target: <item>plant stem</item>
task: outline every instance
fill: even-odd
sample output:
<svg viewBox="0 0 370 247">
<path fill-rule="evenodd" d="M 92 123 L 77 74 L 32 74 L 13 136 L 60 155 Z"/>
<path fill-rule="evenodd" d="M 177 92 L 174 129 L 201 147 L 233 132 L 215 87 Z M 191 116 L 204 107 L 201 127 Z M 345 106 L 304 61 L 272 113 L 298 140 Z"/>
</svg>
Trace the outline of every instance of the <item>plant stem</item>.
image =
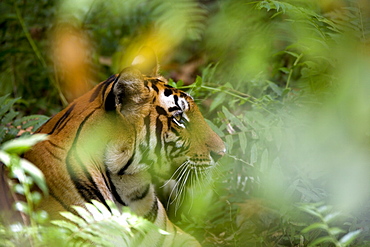
<svg viewBox="0 0 370 247">
<path fill-rule="evenodd" d="M 201 88 L 206 89 L 211 91 L 222 92 L 229 95 L 242 100 L 247 101 L 251 101 L 248 99 L 252 97 L 248 96 L 244 97 L 231 92 L 227 90 L 224 90 L 219 88 L 215 88 L 207 86 L 202 85 Z"/>
<path fill-rule="evenodd" d="M 297 65 L 300 59 L 302 58 L 303 54 L 302 52 L 296 59 L 291 68 L 290 69 L 286 85 L 286 88 L 289 88 L 291 77 L 294 69 Z"/>
</svg>

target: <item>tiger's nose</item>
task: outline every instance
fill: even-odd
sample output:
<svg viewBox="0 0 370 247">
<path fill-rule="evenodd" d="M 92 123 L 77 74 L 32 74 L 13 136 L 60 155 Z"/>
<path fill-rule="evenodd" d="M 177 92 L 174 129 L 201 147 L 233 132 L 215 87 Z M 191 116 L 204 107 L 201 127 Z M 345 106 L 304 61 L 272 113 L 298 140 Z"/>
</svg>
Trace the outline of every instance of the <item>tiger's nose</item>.
<svg viewBox="0 0 370 247">
<path fill-rule="evenodd" d="M 223 150 L 218 152 L 211 151 L 210 154 L 213 160 L 216 162 L 226 153 L 226 149 Z"/>
</svg>

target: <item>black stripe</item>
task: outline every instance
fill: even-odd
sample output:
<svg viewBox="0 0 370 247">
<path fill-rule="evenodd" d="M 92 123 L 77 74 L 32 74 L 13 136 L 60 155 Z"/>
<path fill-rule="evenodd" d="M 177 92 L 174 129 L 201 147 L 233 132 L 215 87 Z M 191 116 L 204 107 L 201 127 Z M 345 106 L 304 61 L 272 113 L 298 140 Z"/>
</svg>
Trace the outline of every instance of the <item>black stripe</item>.
<svg viewBox="0 0 370 247">
<path fill-rule="evenodd" d="M 178 110 L 180 110 L 182 109 L 176 106 L 175 107 L 171 107 L 167 110 L 170 112 Z"/>
<path fill-rule="evenodd" d="M 171 129 L 171 130 L 176 136 L 180 136 L 179 132 L 174 128 Z"/>
<path fill-rule="evenodd" d="M 145 186 L 143 186 L 144 189 L 142 193 L 133 198 L 131 198 L 131 201 L 136 201 L 144 199 L 148 194 L 150 189 L 150 185 L 152 184 L 148 184 Z"/>
<path fill-rule="evenodd" d="M 98 97 L 99 93 L 100 92 L 102 87 L 105 86 L 105 87 L 102 93 L 103 93 L 103 96 L 106 88 L 116 77 L 116 75 L 113 75 L 111 76 L 106 80 L 99 85 L 94 91 L 89 100 L 89 102 L 92 102 Z"/>
<path fill-rule="evenodd" d="M 57 156 L 50 150 L 46 147 L 45 146 L 46 151 L 52 156 L 53 156 L 53 158 L 61 162 L 64 162 L 63 159 Z"/>
<path fill-rule="evenodd" d="M 172 94 L 172 90 L 167 88 L 164 90 L 164 95 L 167 97 L 171 95 Z"/>
<path fill-rule="evenodd" d="M 75 210 L 73 208 L 66 204 L 51 191 L 50 186 L 49 189 L 49 195 L 53 197 L 65 210 L 70 212 L 76 214 Z"/>
<path fill-rule="evenodd" d="M 144 80 L 144 86 L 149 89 L 148 86 L 148 80 Z"/>
<path fill-rule="evenodd" d="M 173 123 L 172 119 L 168 118 L 167 121 L 167 131 L 171 130 L 172 123 Z M 177 127 L 177 124 L 176 125 Z"/>
<path fill-rule="evenodd" d="M 122 199 L 118 193 L 115 186 L 110 177 L 110 175 L 109 171 L 106 170 L 107 177 L 111 193 L 112 193 L 114 197 L 117 202 L 124 206 L 128 206 L 127 205 Z"/>
<path fill-rule="evenodd" d="M 146 142 L 149 147 L 150 141 L 150 112 L 149 115 L 147 115 L 144 119 L 144 123 L 146 131 Z"/>
<path fill-rule="evenodd" d="M 166 155 L 167 159 L 171 158 L 174 152 L 177 151 L 176 144 L 176 142 L 172 141 L 168 142 L 166 144 Z M 171 152 L 169 152 L 169 151 L 172 146 Z"/>
<path fill-rule="evenodd" d="M 159 92 L 159 91 L 158 87 L 154 84 L 152 82 L 152 87 L 158 94 Z"/>
<path fill-rule="evenodd" d="M 42 128 L 43 127 L 53 118 L 49 118 L 48 120 L 35 131 L 35 133 L 40 133 L 40 132 Z"/>
<path fill-rule="evenodd" d="M 179 99 L 177 95 L 174 95 L 174 101 L 177 107 L 180 107 L 178 108 L 183 109 L 179 106 L 178 102 L 178 98 Z"/>
<path fill-rule="evenodd" d="M 164 108 L 160 107 L 161 106 L 156 106 L 156 110 L 159 115 L 165 115 L 166 117 L 167 113 Z"/>
<path fill-rule="evenodd" d="M 119 78 L 117 75 L 113 75 L 104 83 L 104 87 L 102 91 L 102 97 L 103 101 L 102 99 L 103 103 L 105 101 L 104 99 L 104 95 L 108 86 L 111 84 L 113 84 L 114 85 Z"/>
<path fill-rule="evenodd" d="M 125 172 L 132 163 L 133 162 L 135 153 L 134 152 L 128 161 L 125 165 L 125 166 L 120 169 L 117 174 L 117 175 L 121 176 L 124 175 Z"/>
<path fill-rule="evenodd" d="M 52 131 L 48 133 L 49 135 L 53 134 L 56 129 L 60 127 L 59 126 L 63 124 L 63 127 L 62 126 L 59 130 L 59 132 L 61 128 L 62 129 L 68 121 L 66 121 L 67 118 L 73 110 L 76 104 L 72 104 L 63 115 L 56 123 L 53 128 Z"/>
<path fill-rule="evenodd" d="M 46 142 L 47 142 L 54 147 L 62 150 L 65 150 L 65 148 L 58 145 L 54 143 L 49 140 L 46 140 Z"/>
<path fill-rule="evenodd" d="M 162 141 L 162 135 L 163 125 L 160 119 L 158 118 L 160 117 L 157 117 L 156 122 L 156 136 L 157 140 L 156 151 L 159 147 L 159 151 L 162 144 L 161 139 Z"/>
<path fill-rule="evenodd" d="M 119 78 L 119 76 L 117 76 L 113 82 L 112 85 L 111 89 L 105 99 L 104 98 L 104 94 L 108 85 L 107 83 L 107 85 L 104 89 L 102 93 L 102 95 L 104 106 L 106 111 L 112 111 L 116 109 L 116 96 L 113 91 L 115 85 Z"/>
<path fill-rule="evenodd" d="M 85 200 L 85 201 L 89 202 L 94 199 L 101 202 L 108 208 L 110 207 L 106 203 L 104 196 L 101 193 L 89 172 L 86 167 L 80 159 L 76 151 L 77 143 L 82 130 L 84 126 L 87 121 L 95 112 L 98 108 L 89 113 L 81 123 L 77 131 L 76 136 L 73 143 L 71 148 L 68 152 L 66 162 L 68 171 L 72 181 L 80 194 Z M 78 164 L 72 164 L 71 160 L 73 157 Z M 84 174 L 84 178 L 80 177 Z"/>
<path fill-rule="evenodd" d="M 154 201 L 151 209 L 150 212 L 145 215 L 144 218 L 150 221 L 150 222 L 154 222 L 156 220 L 158 213 L 158 200 L 156 197 Z"/>
<path fill-rule="evenodd" d="M 157 141 L 155 149 L 155 154 L 156 154 L 158 158 L 157 163 L 160 164 L 161 164 L 162 160 L 162 156 L 160 152 L 162 148 L 162 135 L 163 125 L 159 117 L 157 117 L 156 122 L 156 135 Z"/>
<path fill-rule="evenodd" d="M 89 100 L 89 102 L 93 102 L 98 96 L 100 91 L 104 84 L 105 83 L 102 83 L 100 84 L 96 87 Z"/>
<path fill-rule="evenodd" d="M 181 91 L 180 90 L 180 95 L 181 97 L 186 99 L 188 96 L 187 94 Z"/>
<path fill-rule="evenodd" d="M 132 156 L 130 158 L 123 168 L 120 169 L 117 174 L 118 175 L 122 176 L 128 168 L 133 162 L 135 157 L 135 152 L 133 152 Z M 133 145 L 135 150 L 136 148 L 136 138 L 134 139 L 134 143 Z M 136 137 L 137 135 L 136 129 L 134 127 L 134 136 Z"/>
</svg>

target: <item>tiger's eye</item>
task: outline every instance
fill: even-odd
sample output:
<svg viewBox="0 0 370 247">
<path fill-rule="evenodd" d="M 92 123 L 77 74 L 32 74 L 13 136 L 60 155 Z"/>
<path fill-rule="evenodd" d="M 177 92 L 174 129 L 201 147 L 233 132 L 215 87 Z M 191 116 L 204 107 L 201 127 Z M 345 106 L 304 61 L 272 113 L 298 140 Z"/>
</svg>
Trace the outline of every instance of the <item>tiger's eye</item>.
<svg viewBox="0 0 370 247">
<path fill-rule="evenodd" d="M 182 113 L 176 113 L 178 114 L 174 114 L 172 118 L 172 121 L 177 125 L 183 128 L 185 128 L 186 119 L 183 118 Z"/>
</svg>

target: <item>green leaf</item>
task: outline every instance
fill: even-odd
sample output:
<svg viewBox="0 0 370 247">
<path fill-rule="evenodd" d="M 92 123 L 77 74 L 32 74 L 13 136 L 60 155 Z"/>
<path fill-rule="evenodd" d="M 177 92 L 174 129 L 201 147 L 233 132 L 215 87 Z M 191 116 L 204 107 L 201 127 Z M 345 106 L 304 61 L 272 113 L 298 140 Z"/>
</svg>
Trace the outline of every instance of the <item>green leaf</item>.
<svg viewBox="0 0 370 247">
<path fill-rule="evenodd" d="M 225 138 L 228 150 L 232 150 L 234 143 L 233 136 L 231 135 L 226 135 Z"/>
<path fill-rule="evenodd" d="M 240 119 L 239 119 L 234 115 L 225 107 L 223 105 L 222 110 L 223 114 L 224 113 L 226 117 L 232 124 L 237 126 L 240 129 L 244 131 L 248 131 L 248 128 L 244 125 Z"/>
<path fill-rule="evenodd" d="M 213 100 L 210 106 L 209 111 L 211 112 L 219 106 L 224 103 L 226 94 L 221 93 L 217 95 Z"/>
<path fill-rule="evenodd" d="M 168 81 L 168 85 L 173 86 L 171 87 L 177 88 L 177 86 L 175 82 L 170 78 Z"/>
<path fill-rule="evenodd" d="M 278 69 L 285 74 L 289 74 L 291 70 L 285 67 L 282 67 Z"/>
<path fill-rule="evenodd" d="M 16 112 L 12 110 L 10 110 L 9 113 L 5 114 L 1 120 L 1 124 L 5 124 L 4 125 L 11 122 L 19 113 L 20 112 Z"/>
<path fill-rule="evenodd" d="M 247 138 L 245 132 L 241 132 L 237 135 L 239 136 L 240 147 L 243 154 L 245 154 L 247 150 Z"/>
<path fill-rule="evenodd" d="M 10 94 L 6 94 L 6 95 L 0 97 L 0 105 L 3 105 L 6 99 L 7 98 L 8 98 Z"/>
<path fill-rule="evenodd" d="M 337 227 L 331 227 L 333 228 L 329 228 L 328 231 L 330 234 L 334 236 L 345 232 L 345 231 Z"/>
<path fill-rule="evenodd" d="M 42 199 L 42 197 L 41 193 L 37 191 L 33 191 L 32 193 L 31 191 L 31 199 L 32 203 L 36 204 L 36 205 L 40 203 Z"/>
<path fill-rule="evenodd" d="M 97 221 L 104 219 L 103 215 L 101 213 L 93 204 L 87 203 L 85 205 L 88 211 L 92 214 L 93 218 Z"/>
<path fill-rule="evenodd" d="M 21 201 L 17 201 L 14 205 L 14 206 L 16 210 L 24 213 L 29 214 L 29 208 L 26 202 Z"/>
<path fill-rule="evenodd" d="M 255 145 L 254 143 L 251 149 L 251 153 L 250 162 L 252 165 L 256 163 L 258 158 L 258 151 L 256 143 Z"/>
<path fill-rule="evenodd" d="M 117 216 L 117 217 L 121 215 L 121 213 L 118 209 L 116 205 L 117 204 L 115 204 L 111 201 L 110 200 L 106 200 L 106 202 L 110 209 L 113 216 Z"/>
<path fill-rule="evenodd" d="M 284 51 L 284 53 L 286 53 L 296 58 L 298 58 L 300 55 L 294 52 L 288 51 Z"/>
<path fill-rule="evenodd" d="M 73 214 L 69 212 L 60 212 L 61 215 L 67 219 L 75 223 L 80 227 L 82 228 L 87 226 L 87 225 L 86 221 L 79 217 L 74 214 Z"/>
<path fill-rule="evenodd" d="M 34 212 L 35 214 L 34 218 L 37 222 L 41 224 L 46 222 L 49 218 L 49 216 L 47 212 L 43 210 L 38 210 L 40 211 Z"/>
<path fill-rule="evenodd" d="M 269 154 L 267 149 L 265 149 L 262 154 L 261 158 L 260 167 L 260 171 L 263 172 L 268 170 L 269 166 L 268 167 Z"/>
<path fill-rule="evenodd" d="M 29 127 L 33 126 L 33 131 L 37 130 L 39 127 L 49 120 L 49 117 L 42 115 L 32 115 L 30 116 L 22 117 L 20 120 L 22 124 L 22 128 L 25 129 L 29 128 Z"/>
<path fill-rule="evenodd" d="M 27 174 L 31 176 L 33 180 L 37 185 L 43 192 L 44 194 L 48 194 L 48 188 L 46 184 L 44 175 L 43 174 L 40 169 L 27 160 L 25 159 L 21 159 L 20 162 L 21 167 Z"/>
<path fill-rule="evenodd" d="M 4 115 L 7 111 L 9 111 L 16 101 L 20 99 L 21 98 L 17 98 L 9 100 L 7 103 L 1 105 L 0 110 L 0 117 Z"/>
<path fill-rule="evenodd" d="M 9 153 L 21 154 L 28 150 L 34 145 L 39 142 L 47 139 L 47 135 L 45 134 L 36 134 L 31 136 L 15 139 L 14 139 L 3 144 L 0 148 L 5 151 Z"/>
<path fill-rule="evenodd" d="M 55 225 L 68 230 L 72 232 L 72 233 L 77 232 L 79 232 L 79 228 L 75 225 L 72 223 L 62 220 L 54 220 L 50 222 Z"/>
<path fill-rule="evenodd" d="M 321 237 L 308 244 L 309 247 L 310 247 L 313 246 L 311 247 L 317 246 L 322 243 L 328 242 L 333 243 L 334 241 L 332 237 L 328 236 L 323 236 L 325 237 Z"/>
<path fill-rule="evenodd" d="M 301 209 L 301 210 L 306 212 L 311 215 L 316 216 L 321 219 L 322 217 L 322 215 L 318 213 L 315 209 L 312 204 L 307 204 L 309 205 L 303 204 L 298 207 Z"/>
<path fill-rule="evenodd" d="M 282 96 L 283 92 L 283 90 L 274 83 L 270 81 L 267 81 L 270 87 L 278 96 Z"/>
<path fill-rule="evenodd" d="M 25 193 L 24 188 L 21 184 L 15 184 L 13 188 L 14 190 L 14 192 L 18 193 L 16 194 L 24 195 L 24 191 Z"/>
<path fill-rule="evenodd" d="M 92 200 L 92 204 L 100 211 L 104 218 L 107 218 L 112 216 L 112 215 L 108 208 L 102 203 L 95 200 Z"/>
<path fill-rule="evenodd" d="M 332 213 L 331 213 L 325 216 L 323 220 L 324 220 L 324 222 L 328 223 L 332 222 L 332 221 L 342 215 L 340 214 L 342 213 L 336 212 Z"/>
<path fill-rule="evenodd" d="M 18 166 L 20 165 L 16 165 L 11 167 L 11 173 L 10 173 L 12 178 L 14 178 L 18 179 L 20 183 L 27 183 L 27 177 L 24 170 L 20 167 Z M 14 165 L 14 158 L 12 162 Z"/>
<path fill-rule="evenodd" d="M 0 149 L 0 161 L 4 163 L 5 165 L 9 167 L 11 164 L 11 155 L 5 152 Z"/>
<path fill-rule="evenodd" d="M 324 205 L 319 207 L 318 206 L 317 210 L 319 213 L 324 214 L 332 210 L 333 208 L 332 206 L 328 205 Z"/>
<path fill-rule="evenodd" d="M 268 12 L 269 11 L 271 10 L 271 7 L 269 3 L 265 1 L 261 1 L 263 2 L 260 2 L 255 6 L 259 9 L 265 8 Z"/>
<path fill-rule="evenodd" d="M 352 242 L 361 234 L 362 230 L 363 229 L 358 229 L 360 230 L 353 231 L 348 233 L 342 237 L 339 241 L 343 246 L 349 246 L 351 243 Z"/>
<path fill-rule="evenodd" d="M 202 77 L 198 76 L 197 75 L 195 82 L 196 83 L 194 83 L 196 88 L 201 88 L 201 87 L 203 83 Z"/>
<path fill-rule="evenodd" d="M 328 231 L 328 229 L 329 229 L 327 225 L 323 223 L 314 223 L 307 227 L 302 230 L 302 233 L 307 233 L 313 230 L 317 230 L 319 229 L 323 230 Z"/>
<path fill-rule="evenodd" d="M 92 216 L 85 208 L 78 206 L 72 206 L 72 207 L 85 221 L 90 223 L 94 221 L 93 217 Z"/>
</svg>

